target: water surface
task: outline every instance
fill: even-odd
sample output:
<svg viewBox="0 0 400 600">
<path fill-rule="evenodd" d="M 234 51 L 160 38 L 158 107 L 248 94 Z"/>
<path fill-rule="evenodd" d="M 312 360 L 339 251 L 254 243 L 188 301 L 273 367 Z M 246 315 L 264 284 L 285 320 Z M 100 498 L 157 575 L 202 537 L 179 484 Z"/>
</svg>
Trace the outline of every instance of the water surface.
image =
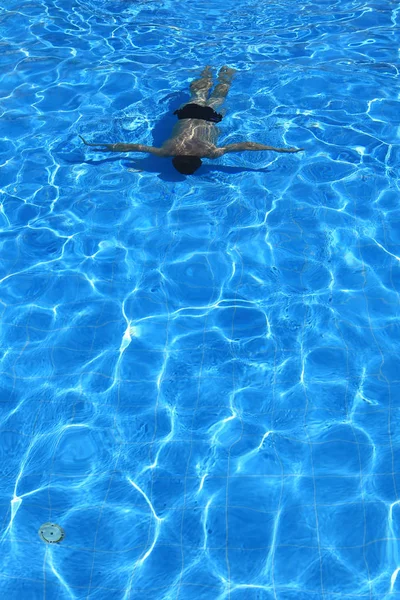
<svg viewBox="0 0 400 600">
<path fill-rule="evenodd" d="M 9 599 L 90 600 L 382 600 L 400 598 L 399 513 L 399 243 L 399 118 L 398 83 L 399 7 L 394 1 L 241 2 L 35 0 L 23 3 L 9 0 L 0 12 L 1 200 L 0 224 L 1 388 L 2 549 L 1 596 Z M 182 177 L 168 160 L 141 154 L 104 154 L 82 145 L 78 133 L 93 141 L 162 144 L 176 121 L 172 111 L 189 98 L 188 86 L 206 64 L 237 68 L 221 126 L 221 144 L 249 140 L 279 146 L 305 147 L 302 154 L 242 153 L 206 161 L 194 177 Z M 44 522 L 60 523 L 66 534 L 60 545 L 45 545 L 37 531 Z"/>
</svg>

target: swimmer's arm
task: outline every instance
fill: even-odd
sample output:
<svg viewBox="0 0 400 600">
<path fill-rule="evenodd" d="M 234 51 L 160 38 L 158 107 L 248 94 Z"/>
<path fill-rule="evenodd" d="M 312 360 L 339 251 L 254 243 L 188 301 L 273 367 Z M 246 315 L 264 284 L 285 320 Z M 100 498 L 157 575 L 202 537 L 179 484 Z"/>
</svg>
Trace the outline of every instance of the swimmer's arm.
<svg viewBox="0 0 400 600">
<path fill-rule="evenodd" d="M 302 148 L 278 148 L 254 142 L 245 141 L 247 142 L 234 143 L 221 148 L 217 148 L 217 156 L 221 156 L 224 154 L 232 152 L 249 151 L 262 151 L 264 150 L 277 152 L 282 153 L 293 153 L 305 150 Z"/>
<path fill-rule="evenodd" d="M 82 140 L 87 146 L 102 147 L 106 150 L 114 152 L 138 152 L 149 153 L 161 156 L 163 155 L 162 149 L 150 146 L 139 144 L 129 144 L 119 143 L 115 144 L 99 143 L 88 143 L 83 137 L 79 135 Z"/>
</svg>

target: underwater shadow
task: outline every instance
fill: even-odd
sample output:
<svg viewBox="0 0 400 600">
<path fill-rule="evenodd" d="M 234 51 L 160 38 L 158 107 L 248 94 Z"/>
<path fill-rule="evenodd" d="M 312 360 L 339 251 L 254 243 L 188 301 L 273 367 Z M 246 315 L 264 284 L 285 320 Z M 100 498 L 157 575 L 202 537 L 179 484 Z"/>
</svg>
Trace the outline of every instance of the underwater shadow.
<svg viewBox="0 0 400 600">
<path fill-rule="evenodd" d="M 143 159 L 136 160 L 128 159 L 122 161 L 122 165 L 129 171 L 136 173 L 146 172 L 147 173 L 153 173 L 162 180 L 168 182 L 178 182 L 183 181 L 188 177 L 194 178 L 204 176 L 211 175 L 216 172 L 220 173 L 235 174 L 250 172 L 255 173 L 268 173 L 268 168 L 261 168 L 257 169 L 244 167 L 229 166 L 218 164 L 203 163 L 196 173 L 192 175 L 182 175 L 173 167 L 171 159 L 162 158 L 151 156 Z M 97 166 L 104 163 L 117 162 L 121 161 L 121 156 L 114 156 L 109 158 L 94 160 L 91 159 L 83 161 L 86 164 Z"/>
<path fill-rule="evenodd" d="M 222 173 L 233 174 L 248 172 L 258 172 L 263 173 L 268 172 L 266 168 L 257 169 L 244 167 L 229 166 L 218 164 L 203 163 L 196 173 L 192 175 L 182 175 L 173 167 L 171 159 L 153 157 L 149 157 L 141 160 L 125 162 L 122 163 L 125 167 L 136 172 L 146 172 L 156 174 L 158 178 L 162 179 L 163 181 L 174 182 L 184 181 L 187 177 L 193 178 L 210 175 L 216 172 Z"/>
<path fill-rule="evenodd" d="M 162 146 L 166 139 L 170 137 L 172 130 L 177 121 L 177 117 L 172 113 L 184 103 L 188 102 L 190 98 L 188 95 L 182 92 L 175 92 L 169 94 L 159 101 L 159 105 L 167 105 L 166 111 L 156 122 L 152 130 L 153 142 L 153 146 L 158 147 Z M 133 143 L 142 143 L 139 139 Z"/>
<path fill-rule="evenodd" d="M 137 160 L 128 159 L 122 161 L 122 165 L 129 171 L 136 173 L 154 173 L 160 179 L 174 183 L 185 180 L 188 177 L 195 178 L 214 174 L 215 173 L 226 173 L 229 175 L 234 175 L 238 173 L 268 173 L 268 168 L 258 169 L 253 169 L 246 167 L 232 167 L 225 165 L 203 163 L 198 171 L 192 175 L 182 175 L 173 167 L 171 158 L 159 158 L 155 156 L 150 157 Z M 114 156 L 100 160 L 91 160 L 79 161 L 89 165 L 97 166 L 104 163 L 117 162 L 121 161 L 121 156 Z"/>
</svg>

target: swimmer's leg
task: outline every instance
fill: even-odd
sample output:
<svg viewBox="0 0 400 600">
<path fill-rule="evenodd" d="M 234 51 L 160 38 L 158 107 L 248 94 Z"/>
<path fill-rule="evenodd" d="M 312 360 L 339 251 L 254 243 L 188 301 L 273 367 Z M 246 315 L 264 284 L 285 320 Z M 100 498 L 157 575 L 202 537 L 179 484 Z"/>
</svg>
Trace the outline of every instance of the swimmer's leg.
<svg viewBox="0 0 400 600">
<path fill-rule="evenodd" d="M 209 98 L 207 105 L 213 108 L 220 106 L 224 101 L 229 91 L 233 77 L 237 70 L 227 67 L 228 66 L 223 66 L 220 70 L 218 74 L 218 83 Z"/>
<path fill-rule="evenodd" d="M 203 70 L 199 79 L 193 81 L 190 85 L 191 96 L 190 103 L 196 103 L 200 105 L 204 105 L 207 101 L 207 96 L 208 92 L 213 85 L 211 67 L 207 65 Z"/>
</svg>

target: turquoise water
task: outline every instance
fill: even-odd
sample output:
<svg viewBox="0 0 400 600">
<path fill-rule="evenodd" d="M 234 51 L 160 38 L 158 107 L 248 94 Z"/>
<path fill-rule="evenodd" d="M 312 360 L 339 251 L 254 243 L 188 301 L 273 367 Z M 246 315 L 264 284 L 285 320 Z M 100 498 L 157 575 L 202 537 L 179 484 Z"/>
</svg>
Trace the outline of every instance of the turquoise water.
<svg viewBox="0 0 400 600">
<path fill-rule="evenodd" d="M 6 599 L 191 600 L 390 600 L 400 597 L 399 355 L 399 86 L 398 57 L 400 8 L 393 1 L 349 2 L 157 1 L 9 0 L 0 11 L 1 205 L 0 307 L 1 311 L 1 597 Z M 189 85 L 206 64 L 236 68 L 221 129 L 221 144 L 250 140 L 277 146 L 305 147 L 305 152 L 291 155 L 252 151 L 207 161 L 192 178 L 179 175 L 168 160 L 141 154 L 107 154 L 82 145 L 78 133 L 90 141 L 162 144 L 176 120 L 172 112 L 188 99 Z M 56 545 L 44 544 L 37 532 L 44 522 L 59 523 L 66 538 Z"/>
</svg>

